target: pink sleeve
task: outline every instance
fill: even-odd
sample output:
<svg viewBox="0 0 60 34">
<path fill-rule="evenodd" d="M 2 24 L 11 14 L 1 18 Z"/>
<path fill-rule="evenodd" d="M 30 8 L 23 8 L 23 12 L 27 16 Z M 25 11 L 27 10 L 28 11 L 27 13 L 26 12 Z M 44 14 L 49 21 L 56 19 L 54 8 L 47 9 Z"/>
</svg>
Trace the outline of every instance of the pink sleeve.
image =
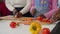
<svg viewBox="0 0 60 34">
<path fill-rule="evenodd" d="M 52 10 L 44 14 L 44 15 L 47 19 L 50 18 L 57 12 L 58 8 L 56 8 Z"/>
<path fill-rule="evenodd" d="M 34 0 L 31 0 L 31 2 L 30 13 L 33 11 L 31 10 L 35 8 L 34 5 Z"/>
<path fill-rule="evenodd" d="M 53 9 L 57 8 L 58 2 L 58 0 L 52 0 L 52 9 Z"/>
<path fill-rule="evenodd" d="M 58 11 L 57 4 L 58 4 L 57 0 L 51 0 L 53 1 L 50 0 L 52 4 L 51 6 L 52 8 L 50 11 L 44 14 L 46 18 L 51 18 L 54 14 L 55 12 L 56 14 L 57 9 Z"/>
<path fill-rule="evenodd" d="M 32 11 L 32 9 L 36 8 L 33 6 L 30 8 L 30 14 Z"/>
</svg>

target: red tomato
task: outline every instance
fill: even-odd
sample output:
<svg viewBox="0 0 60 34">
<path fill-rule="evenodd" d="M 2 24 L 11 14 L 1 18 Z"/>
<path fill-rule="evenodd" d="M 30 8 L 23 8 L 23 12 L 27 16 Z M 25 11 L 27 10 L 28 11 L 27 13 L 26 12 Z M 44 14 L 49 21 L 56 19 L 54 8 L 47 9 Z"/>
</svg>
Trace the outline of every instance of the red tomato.
<svg viewBox="0 0 60 34">
<path fill-rule="evenodd" d="M 10 25 L 11 28 L 15 28 L 16 26 L 16 22 L 11 22 Z"/>
<path fill-rule="evenodd" d="M 47 19 L 44 18 L 42 21 L 43 22 L 47 22 Z"/>
<path fill-rule="evenodd" d="M 49 23 L 52 21 L 49 19 L 46 21 Z"/>
<path fill-rule="evenodd" d="M 42 30 L 42 34 L 50 34 L 50 32 L 49 28 L 43 28 Z"/>
<path fill-rule="evenodd" d="M 37 20 L 42 21 L 43 18 L 41 17 L 37 17 Z"/>
</svg>

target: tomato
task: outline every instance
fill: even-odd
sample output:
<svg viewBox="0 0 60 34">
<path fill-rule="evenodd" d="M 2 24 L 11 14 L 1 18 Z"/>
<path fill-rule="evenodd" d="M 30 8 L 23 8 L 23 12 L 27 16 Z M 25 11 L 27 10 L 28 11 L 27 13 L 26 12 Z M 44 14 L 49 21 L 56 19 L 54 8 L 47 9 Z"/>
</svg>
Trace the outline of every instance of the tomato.
<svg viewBox="0 0 60 34">
<path fill-rule="evenodd" d="M 49 23 L 52 21 L 49 19 L 46 21 Z"/>
<path fill-rule="evenodd" d="M 42 34 L 50 34 L 50 32 L 49 28 L 43 28 L 42 30 Z"/>
<path fill-rule="evenodd" d="M 38 18 L 37 16 L 37 20 L 42 21 L 43 18 L 39 16 Z"/>
<path fill-rule="evenodd" d="M 47 22 L 47 19 L 45 18 L 41 21 L 43 22 Z"/>
<path fill-rule="evenodd" d="M 11 22 L 10 25 L 11 28 L 15 28 L 16 26 L 16 22 Z"/>
</svg>

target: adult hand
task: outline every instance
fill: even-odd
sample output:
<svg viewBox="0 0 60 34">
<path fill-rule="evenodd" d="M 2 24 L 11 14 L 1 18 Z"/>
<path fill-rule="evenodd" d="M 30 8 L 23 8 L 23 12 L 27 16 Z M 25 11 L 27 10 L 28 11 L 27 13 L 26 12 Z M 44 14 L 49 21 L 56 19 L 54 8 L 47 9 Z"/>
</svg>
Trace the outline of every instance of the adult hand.
<svg viewBox="0 0 60 34">
<path fill-rule="evenodd" d="M 17 12 L 15 15 L 16 18 L 18 18 L 22 17 L 22 13 L 21 12 Z"/>
<path fill-rule="evenodd" d="M 51 21 L 56 21 L 60 20 L 60 14 L 55 14 L 52 18 L 53 20 Z"/>
<path fill-rule="evenodd" d="M 17 12 L 17 10 L 15 8 L 13 11 L 14 16 Z"/>
</svg>

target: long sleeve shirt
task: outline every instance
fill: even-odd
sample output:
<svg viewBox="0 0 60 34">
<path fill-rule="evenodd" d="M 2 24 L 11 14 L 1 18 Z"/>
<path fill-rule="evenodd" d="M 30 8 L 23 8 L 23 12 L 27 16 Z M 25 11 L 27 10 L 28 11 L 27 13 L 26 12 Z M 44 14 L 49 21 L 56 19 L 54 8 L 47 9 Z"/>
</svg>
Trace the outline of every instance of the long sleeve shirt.
<svg viewBox="0 0 60 34">
<path fill-rule="evenodd" d="M 11 11 L 12 11 L 16 8 L 14 7 L 24 7 L 20 12 L 23 14 L 27 13 L 29 10 L 31 6 L 31 0 L 8 0 L 4 1 L 6 2 L 6 7 Z"/>
<path fill-rule="evenodd" d="M 34 0 L 31 0 L 31 2 L 30 13 L 32 13 L 32 10 L 35 8 L 34 4 Z"/>
<path fill-rule="evenodd" d="M 56 0 L 52 0 L 51 3 L 52 3 L 50 11 L 44 14 L 44 15 L 46 18 L 50 18 L 57 12 L 58 8 L 57 3 L 58 5 L 58 1 Z"/>
</svg>

